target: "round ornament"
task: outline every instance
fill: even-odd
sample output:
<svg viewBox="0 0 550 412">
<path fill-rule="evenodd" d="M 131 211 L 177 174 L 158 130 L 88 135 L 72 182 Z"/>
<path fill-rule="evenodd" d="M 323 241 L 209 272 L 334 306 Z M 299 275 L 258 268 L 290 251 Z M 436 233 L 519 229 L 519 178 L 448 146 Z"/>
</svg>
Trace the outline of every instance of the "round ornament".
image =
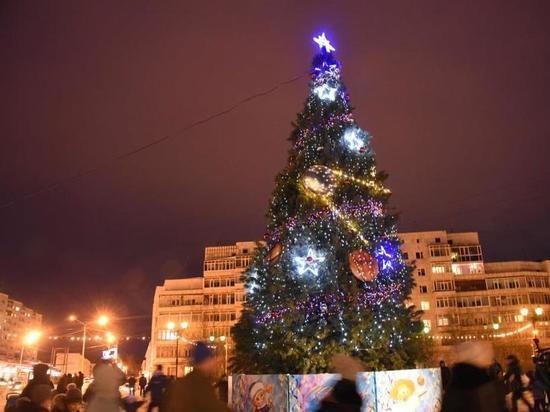
<svg viewBox="0 0 550 412">
<path fill-rule="evenodd" d="M 323 195 L 321 196 L 331 195 L 336 187 L 338 182 L 337 177 L 331 169 L 325 166 L 320 165 L 316 165 L 309 168 L 303 175 L 303 184 L 306 190 L 316 195 Z"/>
<path fill-rule="evenodd" d="M 352 274 L 357 278 L 362 281 L 368 282 L 372 281 L 376 278 L 379 269 L 378 264 L 375 258 L 370 254 L 366 251 L 362 250 L 355 250 L 349 254 L 348 259 L 349 264 Z"/>
<path fill-rule="evenodd" d="M 277 261 L 279 259 L 280 255 L 282 252 L 282 244 L 280 243 L 276 243 L 271 249 L 268 254 L 268 258 L 269 262 L 273 263 Z"/>
</svg>

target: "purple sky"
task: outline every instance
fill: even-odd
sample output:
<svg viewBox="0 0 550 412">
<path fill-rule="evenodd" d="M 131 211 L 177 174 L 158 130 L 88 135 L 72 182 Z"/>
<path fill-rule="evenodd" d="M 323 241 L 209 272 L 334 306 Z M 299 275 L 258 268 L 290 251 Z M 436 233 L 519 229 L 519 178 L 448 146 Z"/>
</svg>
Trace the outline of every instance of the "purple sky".
<svg viewBox="0 0 550 412">
<path fill-rule="evenodd" d="M 379 167 L 389 172 L 394 206 L 402 212 L 401 231 L 440 229 L 479 231 L 487 260 L 550 258 L 549 180 L 550 130 L 550 3 L 546 1 L 355 1 L 195 1 L 107 1 L 4 1 L 0 6 L 0 139 L 0 203 L 5 203 L 79 172 L 99 167 L 101 171 L 0 210 L 0 288 L 47 314 L 46 322 L 52 324 L 72 310 L 108 307 L 123 315 L 150 314 L 153 289 L 167 277 L 200 274 L 204 246 L 262 238 L 274 175 L 285 165 L 291 124 L 307 95 L 307 78 L 297 81 L 185 134 L 179 132 L 187 125 L 307 70 L 315 47 L 310 38 L 324 29 L 334 41 L 359 124 L 373 134 Z M 114 165 L 109 159 L 166 135 L 175 137 Z M 135 332 L 147 331 L 150 324 L 141 321 Z"/>
</svg>

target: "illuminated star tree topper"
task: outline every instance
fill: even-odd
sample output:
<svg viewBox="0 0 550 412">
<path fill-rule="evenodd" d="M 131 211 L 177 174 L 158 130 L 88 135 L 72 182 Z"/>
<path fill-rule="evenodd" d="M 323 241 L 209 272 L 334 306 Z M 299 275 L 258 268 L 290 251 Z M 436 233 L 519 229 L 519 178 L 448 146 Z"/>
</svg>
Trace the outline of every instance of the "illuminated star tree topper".
<svg viewBox="0 0 550 412">
<path fill-rule="evenodd" d="M 321 50 L 324 48 L 326 52 L 330 53 L 331 52 L 336 50 L 331 44 L 329 40 L 326 37 L 326 36 L 324 32 L 322 34 L 318 36 L 313 38 L 314 42 L 318 44 L 318 45 Z"/>
</svg>

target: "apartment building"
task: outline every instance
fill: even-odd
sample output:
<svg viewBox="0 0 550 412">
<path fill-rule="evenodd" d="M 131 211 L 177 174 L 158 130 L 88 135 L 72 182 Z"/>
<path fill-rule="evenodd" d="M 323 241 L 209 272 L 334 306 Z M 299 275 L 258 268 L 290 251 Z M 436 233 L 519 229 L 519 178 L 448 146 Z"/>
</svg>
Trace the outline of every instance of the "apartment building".
<svg viewBox="0 0 550 412">
<path fill-rule="evenodd" d="M 232 344 L 230 330 L 240 315 L 244 298 L 244 286 L 240 279 L 242 274 L 249 264 L 257 242 L 238 242 L 234 245 L 209 247 L 205 248 L 203 276 L 183 279 L 175 279 L 165 280 L 164 285 L 156 288 L 154 299 L 151 340 L 146 354 L 145 369 L 151 372 L 157 364 L 162 364 L 167 374 L 176 376 L 176 346 L 178 349 L 177 366 L 177 376 L 181 376 L 191 370 L 190 353 L 194 341 L 201 340 L 210 341 L 220 359 L 220 372 L 224 371 L 232 351 Z"/>
<path fill-rule="evenodd" d="M 485 263 L 477 232 L 454 233 L 439 230 L 422 232 L 400 233 L 403 255 L 408 264 L 414 267 L 413 276 L 416 283 L 408 302 L 423 311 L 424 330 L 434 341 L 435 359 L 442 358 L 452 362 L 452 345 L 467 340 L 491 340 L 501 360 L 509 353 L 515 353 L 526 361 L 532 353 L 532 340 L 535 335 L 540 339 L 541 347 L 550 347 L 550 261 L 536 262 L 507 262 Z M 203 276 L 185 279 L 166 280 L 163 286 L 157 287 L 153 309 L 152 338 L 147 353 L 146 369 L 150 371 L 158 363 L 165 365 L 169 374 L 175 375 L 176 336 L 181 335 L 178 362 L 178 376 L 188 371 L 191 341 L 199 339 L 206 340 L 211 339 L 224 363 L 232 350 L 230 330 L 240 316 L 244 299 L 244 286 L 239 277 L 249 265 L 256 242 L 239 242 L 234 245 L 205 248 Z M 178 331 L 168 329 L 170 322 L 179 327 L 183 324 L 188 328 Z"/>
<path fill-rule="evenodd" d="M 27 307 L 21 302 L 10 297 L 6 294 L 0 292 L 0 361 L 10 362 L 14 363 L 19 362 L 24 338 L 26 333 L 32 330 L 40 329 L 42 324 L 42 315 Z M 23 362 L 35 361 L 37 358 L 37 351 L 36 347 L 25 347 L 23 354 Z"/>
<path fill-rule="evenodd" d="M 532 339 L 536 336 L 540 341 L 542 347 L 549 347 L 550 340 L 550 261 L 536 262 L 505 262 L 491 263 L 485 262 L 477 233 L 449 233 L 445 231 L 403 233 L 399 235 L 403 242 L 402 250 L 408 263 L 415 265 L 414 276 L 416 284 L 411 296 L 411 302 L 423 312 L 424 330 L 434 339 L 437 354 L 452 361 L 450 346 L 465 340 L 491 340 L 500 359 L 508 353 L 514 353 L 527 360 L 532 352 Z"/>
</svg>

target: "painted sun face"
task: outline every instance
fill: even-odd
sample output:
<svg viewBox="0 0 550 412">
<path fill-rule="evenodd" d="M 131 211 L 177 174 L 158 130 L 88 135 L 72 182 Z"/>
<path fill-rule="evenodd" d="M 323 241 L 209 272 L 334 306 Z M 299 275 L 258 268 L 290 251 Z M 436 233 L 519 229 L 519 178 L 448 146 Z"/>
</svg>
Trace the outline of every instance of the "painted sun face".
<svg viewBox="0 0 550 412">
<path fill-rule="evenodd" d="M 407 401 L 415 391 L 415 386 L 413 382 L 409 379 L 398 379 L 394 384 L 391 390 L 391 394 L 390 395 L 392 399 L 399 401 Z"/>
</svg>

